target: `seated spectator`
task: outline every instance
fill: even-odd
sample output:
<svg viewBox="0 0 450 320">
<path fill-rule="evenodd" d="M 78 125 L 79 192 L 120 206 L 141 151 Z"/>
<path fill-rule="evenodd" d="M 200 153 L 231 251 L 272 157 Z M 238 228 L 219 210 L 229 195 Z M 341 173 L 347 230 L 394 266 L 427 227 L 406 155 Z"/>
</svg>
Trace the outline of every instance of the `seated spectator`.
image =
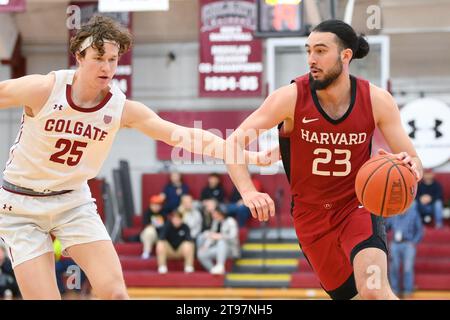
<svg viewBox="0 0 450 320">
<path fill-rule="evenodd" d="M 414 273 L 416 250 L 416 246 L 421 240 L 423 233 L 423 227 L 421 218 L 418 213 L 417 208 L 417 203 L 413 202 L 411 206 L 406 213 L 394 216 L 385 220 L 387 229 L 393 232 L 393 238 L 390 245 L 390 270 L 389 275 L 393 292 L 397 295 L 401 295 L 405 298 L 411 295 L 414 290 Z M 401 265 L 403 270 L 403 281 L 401 281 L 400 270 Z M 403 290 L 400 289 L 400 282 L 403 282 Z"/>
<path fill-rule="evenodd" d="M 181 213 L 174 211 L 170 216 L 168 220 L 165 224 L 160 234 L 160 239 L 157 243 L 157 248 L 158 272 L 164 274 L 168 272 L 167 263 L 167 258 L 184 258 L 184 272 L 189 273 L 194 271 L 193 263 L 194 261 L 194 244 L 190 235 L 189 227 L 183 222 Z"/>
<path fill-rule="evenodd" d="M 7 254 L 5 249 L 1 243 L 0 246 L 0 298 L 9 299 L 16 297 L 20 297 L 20 292 L 16 281 L 11 262 Z"/>
<path fill-rule="evenodd" d="M 235 217 L 239 225 L 239 227 L 245 227 L 249 218 L 251 215 L 251 213 L 247 206 L 245 206 L 241 196 L 236 187 L 234 187 L 232 193 L 230 197 L 230 201 L 227 207 L 228 215 L 233 216 Z"/>
<path fill-rule="evenodd" d="M 195 241 L 195 240 L 202 230 L 202 226 L 203 220 L 202 215 L 198 209 L 194 208 L 192 196 L 187 194 L 181 197 L 181 203 L 178 209 L 178 211 L 182 214 L 183 218 L 183 222 L 189 227 L 190 231 L 191 238 Z"/>
<path fill-rule="evenodd" d="M 169 183 L 165 186 L 161 195 L 163 196 L 165 202 L 162 211 L 163 214 L 166 215 L 177 209 L 180 204 L 181 196 L 189 193 L 189 189 L 187 185 L 182 182 L 182 178 L 180 173 L 176 172 L 172 172 L 170 175 L 170 179 Z"/>
<path fill-rule="evenodd" d="M 418 185 L 417 197 L 416 197 L 418 206 L 416 206 L 421 216 L 427 224 L 431 221 L 431 218 L 434 218 L 435 226 L 437 228 L 443 228 L 443 192 L 442 187 L 440 183 L 434 180 L 434 172 L 430 169 L 425 169 L 422 181 Z"/>
<path fill-rule="evenodd" d="M 155 195 L 150 198 L 149 203 L 149 207 L 143 215 L 143 230 L 140 235 L 140 239 L 143 244 L 143 251 L 141 257 L 144 259 L 149 259 L 151 255 L 151 251 L 153 247 L 156 243 L 159 235 L 164 225 L 165 221 L 164 217 L 161 212 L 162 210 L 162 205 L 164 201 L 160 195 Z"/>
<path fill-rule="evenodd" d="M 236 258 L 240 256 L 239 243 L 239 232 L 237 223 L 234 218 L 226 216 L 226 213 L 223 206 L 218 206 L 213 212 L 213 219 L 211 229 L 203 232 L 197 239 L 197 243 L 198 249 L 197 256 L 202 266 L 212 274 L 225 274 L 225 262 L 228 257 Z M 213 262 L 215 260 L 215 265 Z"/>
<path fill-rule="evenodd" d="M 219 205 L 217 200 L 213 198 L 209 199 L 206 199 L 202 201 L 202 220 L 203 222 L 202 227 L 202 231 L 211 229 L 212 218 L 212 214 L 214 210 L 216 210 L 217 206 Z"/>
<path fill-rule="evenodd" d="M 201 193 L 201 197 L 200 200 L 203 201 L 207 199 L 216 199 L 219 203 L 223 203 L 224 201 L 225 195 L 223 187 L 221 183 L 220 177 L 217 173 L 213 173 L 208 176 L 208 186 L 204 187 Z"/>
</svg>

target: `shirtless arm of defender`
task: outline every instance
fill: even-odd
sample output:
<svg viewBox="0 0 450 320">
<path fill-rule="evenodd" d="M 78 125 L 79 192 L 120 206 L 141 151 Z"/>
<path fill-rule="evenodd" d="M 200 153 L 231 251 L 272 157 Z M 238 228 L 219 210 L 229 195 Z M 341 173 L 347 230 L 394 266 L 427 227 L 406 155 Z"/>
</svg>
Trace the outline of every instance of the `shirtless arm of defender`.
<svg viewBox="0 0 450 320">
<path fill-rule="evenodd" d="M 376 124 L 380 130 L 385 139 L 395 156 L 409 167 L 415 174 L 417 180 L 421 180 L 423 173 L 423 169 L 422 164 L 412 143 L 404 129 L 401 122 L 400 113 L 397 105 L 391 94 L 385 90 L 372 85 L 371 86 L 371 97 L 374 116 Z M 381 149 L 378 153 L 385 154 L 388 153 Z"/>
<path fill-rule="evenodd" d="M 294 113 L 297 96 L 297 91 L 295 83 L 284 87 L 275 91 L 264 101 L 262 105 L 249 116 L 227 140 L 227 149 L 236 151 L 238 156 L 242 153 L 247 145 L 254 139 L 266 130 L 270 129 L 284 121 L 288 122 L 292 124 L 294 119 Z M 233 162 L 227 162 L 227 167 L 231 178 L 241 195 L 245 205 L 250 209 L 253 217 L 262 221 L 266 221 L 275 214 L 274 202 L 267 194 L 257 192 L 252 182 L 246 165 Z"/>
<path fill-rule="evenodd" d="M 47 75 L 31 75 L 22 77 L 17 79 L 13 79 L 0 82 L 0 109 L 24 106 L 28 115 L 32 116 L 37 114 L 41 109 L 49 97 L 54 84 L 55 77 L 52 73 Z"/>
<path fill-rule="evenodd" d="M 226 155 L 225 148 L 225 140 L 218 136 L 207 131 L 196 128 L 188 128 L 165 120 L 161 118 L 153 111 L 142 103 L 134 101 L 127 100 L 125 104 L 121 122 L 121 127 L 126 128 L 133 128 L 156 140 L 160 140 L 172 146 L 180 147 L 193 153 L 202 154 L 212 157 L 224 160 Z M 248 157 L 253 157 L 251 151 L 245 154 Z"/>
</svg>

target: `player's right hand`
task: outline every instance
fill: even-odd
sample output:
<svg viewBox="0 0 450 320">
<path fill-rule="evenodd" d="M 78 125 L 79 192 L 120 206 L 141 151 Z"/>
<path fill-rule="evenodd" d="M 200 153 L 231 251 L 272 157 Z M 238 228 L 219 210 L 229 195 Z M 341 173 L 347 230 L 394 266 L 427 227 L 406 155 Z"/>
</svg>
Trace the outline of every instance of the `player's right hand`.
<svg viewBox="0 0 450 320">
<path fill-rule="evenodd" d="M 260 221 L 268 221 L 270 216 L 275 216 L 275 207 L 274 202 L 271 198 L 267 193 L 262 193 L 255 191 L 250 191 L 248 192 L 243 192 L 241 195 L 245 205 L 250 209 L 252 216 Z"/>
<path fill-rule="evenodd" d="M 388 155 L 393 157 L 403 162 L 407 168 L 408 168 L 412 171 L 415 176 L 417 181 L 421 181 L 422 175 L 417 168 L 417 164 L 413 161 L 411 156 L 406 152 L 401 152 L 396 154 L 390 153 L 381 148 L 378 150 L 378 154 L 383 155 Z"/>
</svg>

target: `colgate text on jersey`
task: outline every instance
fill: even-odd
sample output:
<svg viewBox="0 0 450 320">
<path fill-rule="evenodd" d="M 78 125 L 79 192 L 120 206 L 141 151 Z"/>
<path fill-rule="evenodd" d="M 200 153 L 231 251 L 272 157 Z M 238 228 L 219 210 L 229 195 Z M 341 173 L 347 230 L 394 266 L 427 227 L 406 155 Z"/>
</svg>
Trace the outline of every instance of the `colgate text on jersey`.
<svg viewBox="0 0 450 320">
<path fill-rule="evenodd" d="M 108 134 L 109 133 L 89 124 L 85 124 L 79 121 L 74 122 L 71 120 L 57 119 L 48 119 L 45 124 L 44 131 L 52 132 L 65 133 L 72 134 L 88 138 L 92 140 L 101 141 L 105 139 Z"/>
</svg>

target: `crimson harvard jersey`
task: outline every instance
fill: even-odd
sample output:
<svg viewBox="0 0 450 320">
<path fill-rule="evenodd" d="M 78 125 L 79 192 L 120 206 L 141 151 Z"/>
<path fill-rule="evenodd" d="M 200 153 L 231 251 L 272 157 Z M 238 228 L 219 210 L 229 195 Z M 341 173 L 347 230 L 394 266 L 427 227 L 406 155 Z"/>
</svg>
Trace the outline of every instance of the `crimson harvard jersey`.
<svg viewBox="0 0 450 320">
<path fill-rule="evenodd" d="M 320 105 L 316 92 L 310 88 L 309 73 L 295 79 L 297 91 L 293 130 L 286 135 L 280 127 L 280 149 L 286 173 L 290 182 L 294 205 L 306 208 L 320 208 L 330 209 L 356 199 L 354 184 L 356 175 L 360 167 L 370 158 L 371 142 L 375 127 L 370 96 L 369 81 L 350 76 L 351 84 L 351 101 L 348 110 L 341 118 L 336 120 L 329 117 Z"/>
</svg>

